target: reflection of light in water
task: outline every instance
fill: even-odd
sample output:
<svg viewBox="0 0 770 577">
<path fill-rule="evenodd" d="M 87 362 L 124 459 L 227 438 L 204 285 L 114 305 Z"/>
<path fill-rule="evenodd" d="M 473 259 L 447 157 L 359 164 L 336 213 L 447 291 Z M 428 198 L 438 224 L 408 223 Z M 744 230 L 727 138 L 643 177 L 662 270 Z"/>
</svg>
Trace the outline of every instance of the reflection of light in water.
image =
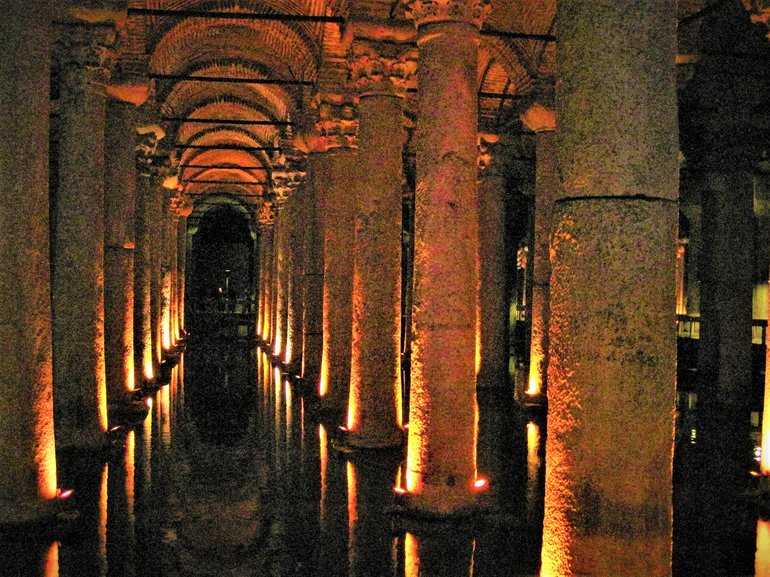
<svg viewBox="0 0 770 577">
<path fill-rule="evenodd" d="M 759 519 L 757 523 L 756 551 L 755 566 L 755 577 L 770 577 L 770 521 Z"/>
<path fill-rule="evenodd" d="M 407 532 L 404 537 L 405 563 L 405 577 L 419 577 L 419 550 L 417 538 L 411 533 Z"/>
<path fill-rule="evenodd" d="M 153 418 L 153 399 L 149 396 L 147 400 L 150 407 L 147 417 L 143 420 L 143 438 L 144 444 L 142 458 L 142 468 L 144 475 L 144 479 L 148 489 L 151 485 L 151 449 Z"/>
<path fill-rule="evenodd" d="M 539 448 L 541 440 L 539 425 L 531 421 L 527 423 L 527 486 L 526 495 L 528 512 L 532 514 L 537 502 L 539 474 L 542 465 L 539 453 Z"/>
<path fill-rule="evenodd" d="M 170 384 L 161 388 L 160 393 L 160 407 L 161 437 L 164 448 L 169 448 L 171 444 L 170 410 Z"/>
<path fill-rule="evenodd" d="M 285 412 L 286 418 L 286 445 L 288 449 L 292 442 L 292 392 L 289 380 L 284 380 L 284 388 L 286 408 Z"/>
<path fill-rule="evenodd" d="M 320 465 L 320 472 L 321 494 L 319 507 L 321 520 L 325 518 L 326 510 L 327 471 L 328 461 L 328 446 L 327 433 L 325 427 L 321 424 L 319 424 L 319 443 Z"/>
<path fill-rule="evenodd" d="M 59 541 L 54 541 L 47 550 L 44 561 L 44 577 L 59 577 L 59 548 L 60 544 Z"/>
<path fill-rule="evenodd" d="M 108 500 L 108 471 L 109 465 L 105 465 L 102 469 L 101 474 L 101 479 L 99 499 L 99 524 L 98 531 L 100 558 L 100 575 L 106 575 L 107 569 L 106 563 L 107 555 L 107 540 Z"/>
<path fill-rule="evenodd" d="M 126 479 L 126 493 L 127 499 L 128 519 L 130 526 L 133 526 L 135 519 L 134 500 L 135 494 L 135 470 L 134 466 L 135 452 L 135 430 L 129 430 L 126 439 L 125 461 Z"/>
<path fill-rule="evenodd" d="M 348 498 L 347 503 L 348 507 L 349 533 L 350 536 L 358 519 L 357 506 L 357 481 L 355 469 L 351 461 L 347 461 L 346 465 L 347 481 L 347 485 L 348 489 L 347 494 Z"/>
</svg>

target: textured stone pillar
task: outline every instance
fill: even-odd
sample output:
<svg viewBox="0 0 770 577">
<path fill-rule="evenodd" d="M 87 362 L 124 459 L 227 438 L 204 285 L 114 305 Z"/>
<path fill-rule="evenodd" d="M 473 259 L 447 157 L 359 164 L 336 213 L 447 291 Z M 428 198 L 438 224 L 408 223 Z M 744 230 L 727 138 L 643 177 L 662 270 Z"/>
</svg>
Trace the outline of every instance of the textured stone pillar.
<svg viewBox="0 0 770 577">
<path fill-rule="evenodd" d="M 51 1 L 35 0 L 23 3 L 10 3 L 5 7 L 0 30 L 0 78 L 14 80 L 0 83 L 0 112 L 3 137 L 0 141 L 0 302 L 0 446 L 0 525 L 27 522 L 53 513 L 52 500 L 56 493 L 56 465 L 53 418 L 49 241 L 48 141 L 50 104 Z"/>
<path fill-rule="evenodd" d="M 274 203 L 275 217 L 273 259 L 273 302 L 272 306 L 273 314 L 271 345 L 271 353 L 280 358 L 283 352 L 287 317 L 287 297 L 288 291 L 286 242 L 287 238 L 286 207 L 286 197 L 278 195 Z"/>
<path fill-rule="evenodd" d="M 418 28 L 419 67 L 418 108 L 415 136 L 417 176 L 416 180 L 412 364 L 406 482 L 407 506 L 437 514 L 456 514 L 476 504 L 476 380 L 478 284 L 479 280 L 478 247 L 477 134 L 477 71 L 479 28 L 491 5 L 483 0 L 465 0 L 458 2 L 445 1 L 408 3 Z"/>
<path fill-rule="evenodd" d="M 177 271 L 176 284 L 176 317 L 177 335 L 180 340 L 186 338 L 185 321 L 185 298 L 186 276 L 187 238 L 187 219 L 193 211 L 193 205 L 191 199 L 187 196 L 178 194 L 172 197 L 172 210 L 176 218 L 176 224 L 177 228 L 176 237 L 177 244 L 176 251 L 177 260 L 176 267 Z"/>
<path fill-rule="evenodd" d="M 262 342 L 271 343 L 271 325 L 272 313 L 271 309 L 272 297 L 272 272 L 274 227 L 275 217 L 272 202 L 266 200 L 261 206 L 258 216 L 260 249 L 259 259 L 260 263 L 259 270 L 260 283 L 259 302 L 260 335 Z"/>
<path fill-rule="evenodd" d="M 304 235 L 302 228 L 306 224 L 299 220 L 299 206 L 302 201 L 298 197 L 302 183 L 306 175 L 304 171 L 304 163 L 298 155 L 293 154 L 282 158 L 281 165 L 275 166 L 271 174 L 273 190 L 278 196 L 285 199 L 281 211 L 281 238 L 279 242 L 280 251 L 283 256 L 280 304 L 280 340 L 275 348 L 276 354 L 280 354 L 281 361 L 289 366 L 290 373 L 299 375 L 302 347 L 302 320 L 303 308 L 302 301 L 303 271 L 302 252 Z"/>
<path fill-rule="evenodd" d="M 316 392 L 320 379 L 320 373 L 323 343 L 323 243 L 320 223 L 319 204 L 317 198 L 319 185 L 317 179 L 315 166 L 321 159 L 321 153 L 308 154 L 308 169 L 307 184 L 303 192 L 302 219 L 304 224 L 303 275 L 303 301 L 304 307 L 302 323 L 303 339 L 301 376 L 306 384 Z"/>
<path fill-rule="evenodd" d="M 136 386 L 134 372 L 134 264 L 135 230 L 134 219 L 136 186 L 135 143 L 136 108 L 135 104 L 118 101 L 109 101 L 105 136 L 106 154 L 105 187 L 105 279 L 105 364 L 108 403 L 110 418 L 127 405 Z"/>
<path fill-rule="evenodd" d="M 323 343 L 320 378 L 318 390 L 322 408 L 335 413 L 344 412 L 347 403 L 350 375 L 353 259 L 354 217 L 358 154 L 357 149 L 357 124 L 352 105 L 347 102 L 325 100 L 320 103 L 320 119 L 317 126 L 324 140 L 325 153 L 315 160 L 315 181 L 323 244 Z"/>
<path fill-rule="evenodd" d="M 152 331 L 151 297 L 152 289 L 151 199 L 157 194 L 157 169 L 153 164 L 153 156 L 158 140 L 164 136 L 155 126 L 139 127 L 140 142 L 138 146 L 137 165 L 139 172 L 137 180 L 135 221 L 134 284 L 134 339 L 135 377 L 138 384 L 152 382 L 156 375 L 157 367 L 154 362 Z"/>
<path fill-rule="evenodd" d="M 163 355 L 162 327 L 163 311 L 163 254 L 167 203 L 164 190 L 160 187 L 160 180 L 156 185 L 150 196 L 149 209 L 150 237 L 151 265 L 151 330 L 153 357 L 153 362 L 156 367 L 160 367 Z"/>
<path fill-rule="evenodd" d="M 505 175 L 502 169 L 502 148 L 497 143 L 497 136 L 479 135 L 479 266 L 480 270 L 478 335 L 479 363 L 477 378 L 477 388 L 505 388 L 508 384 L 509 331 L 508 288 L 506 265 L 507 259 L 506 233 Z"/>
<path fill-rule="evenodd" d="M 168 191 L 164 191 L 162 198 L 161 243 L 161 290 L 160 313 L 161 355 L 166 354 L 175 344 L 172 332 L 173 297 L 173 288 L 175 280 L 176 257 L 175 253 L 176 245 L 176 222 L 171 210 L 171 200 Z"/>
<path fill-rule="evenodd" d="M 675 82 L 676 12 L 674 2 L 641 2 L 563 0 L 560 5 L 557 104 L 559 172 L 562 184 L 554 209 L 552 253 L 545 508 L 541 575 L 550 577 L 591 576 L 667 576 L 671 574 L 673 421 L 676 376 L 675 277 L 678 177 L 677 105 Z"/>
<path fill-rule="evenodd" d="M 558 189 L 558 177 L 556 167 L 556 125 L 554 111 L 536 103 L 520 116 L 522 121 L 528 128 L 536 133 L 536 159 L 533 248 L 532 252 L 531 311 L 531 331 L 529 357 L 529 372 L 526 402 L 540 404 L 545 402 L 548 360 L 548 333 L 551 265 L 549 255 L 554 202 Z"/>
<path fill-rule="evenodd" d="M 113 26 L 61 25 L 58 29 L 56 54 L 61 71 L 60 124 L 58 161 L 59 171 L 55 216 L 55 250 L 53 256 L 53 341 L 55 392 L 54 398 L 57 444 L 59 448 L 98 449 L 106 443 L 107 409 L 104 345 L 104 139 L 106 96 L 104 84 L 109 76 L 107 65 L 108 46 L 116 40 Z"/>
<path fill-rule="evenodd" d="M 359 40 L 354 42 L 349 63 L 351 80 L 359 93 L 359 177 L 356 189 L 355 235 L 353 277 L 352 340 L 349 399 L 345 443 L 353 447 L 376 448 L 397 446 L 403 443 L 400 365 L 401 291 L 401 185 L 403 177 L 402 154 L 404 136 L 402 108 L 407 82 L 416 69 L 416 54 L 397 45 L 375 44 Z"/>
</svg>

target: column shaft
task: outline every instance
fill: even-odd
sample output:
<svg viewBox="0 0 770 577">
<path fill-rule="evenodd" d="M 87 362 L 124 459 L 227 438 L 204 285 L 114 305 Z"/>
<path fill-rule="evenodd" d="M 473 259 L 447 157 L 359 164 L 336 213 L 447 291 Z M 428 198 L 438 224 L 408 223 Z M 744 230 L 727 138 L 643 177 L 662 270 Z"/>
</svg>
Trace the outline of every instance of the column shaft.
<svg viewBox="0 0 770 577">
<path fill-rule="evenodd" d="M 108 401 L 111 409 L 124 403 L 135 388 L 134 373 L 134 265 L 135 231 L 134 218 L 136 182 L 135 155 L 135 105 L 111 100 L 108 106 L 106 135 L 105 220 L 108 224 L 105 235 L 105 363 Z"/>
<path fill-rule="evenodd" d="M 349 434 L 346 441 L 353 446 L 375 447 L 396 446 L 403 442 L 401 423 L 400 346 L 401 306 L 401 195 L 403 130 L 401 109 L 402 98 L 392 95 L 371 94 L 361 97 L 359 105 L 359 166 L 361 173 L 357 187 L 352 305 L 352 344 L 350 385 L 347 427 Z"/>
<path fill-rule="evenodd" d="M 300 376 L 303 345 L 303 326 L 304 304 L 303 298 L 304 276 L 304 241 L 305 233 L 302 228 L 307 225 L 301 212 L 305 190 L 300 188 L 289 200 L 289 230 L 290 280 L 288 325 L 286 351 L 284 359 L 289 366 L 290 373 Z"/>
<path fill-rule="evenodd" d="M 470 23 L 445 21 L 425 24 L 418 28 L 419 65 L 418 114 L 416 130 L 417 178 L 415 201 L 415 244 L 412 365 L 406 489 L 417 508 L 443 514 L 454 513 L 474 504 L 476 421 L 476 347 L 478 279 L 477 106 L 477 71 L 478 29 Z"/>
<path fill-rule="evenodd" d="M 0 78 L 14 80 L 0 83 L 0 131 L 4 137 L 0 141 L 0 275 L 0 433 L 0 525 L 27 521 L 40 515 L 56 493 L 56 465 L 52 395 L 51 319 L 49 245 L 48 139 L 50 103 L 51 1 L 34 0 L 26 3 L 8 3 L 0 26 L 0 49 L 5 56 L 0 61 Z"/>
<path fill-rule="evenodd" d="M 153 361 L 152 336 L 151 295 L 152 290 L 151 225 L 150 207 L 152 194 L 155 194 L 153 176 L 141 175 L 137 182 L 136 209 L 135 218 L 136 234 L 134 287 L 135 287 L 134 313 L 135 333 L 134 347 L 135 355 L 135 372 L 138 382 L 151 381 L 155 375 L 155 369 Z"/>
<path fill-rule="evenodd" d="M 317 391 L 319 386 L 323 343 L 323 276 L 324 272 L 323 242 L 320 221 L 318 194 L 319 187 L 316 164 L 323 161 L 320 154 L 309 154 L 308 159 L 308 177 L 303 198 L 304 249 L 303 254 L 304 265 L 303 280 L 303 300 L 304 304 L 303 325 L 302 376 L 305 382 L 313 391 Z"/>
<path fill-rule="evenodd" d="M 676 10 L 673 2 L 640 2 L 563 0 L 558 6 L 561 15 L 557 97 L 559 173 L 562 181 L 553 220 L 546 466 L 546 492 L 541 575 L 546 576 L 667 576 L 671 574 L 673 420 L 676 376 L 675 279 L 678 173 L 677 107 L 674 62 L 676 39 Z M 584 114 L 590 104 L 593 114 Z"/>
<path fill-rule="evenodd" d="M 94 83 L 100 77 L 92 76 L 80 59 L 81 53 L 75 52 L 75 60 L 63 64 L 62 76 L 58 164 L 59 170 L 55 217 L 56 248 L 54 253 L 53 280 L 53 344 L 54 358 L 56 430 L 58 447 L 91 449 L 104 445 L 107 426 L 107 409 L 104 344 L 104 132 L 106 103 L 104 89 Z M 92 31 L 86 26 L 67 26 L 61 34 L 78 49 L 87 46 L 87 50 L 98 51 L 98 45 L 89 37 Z"/>
</svg>

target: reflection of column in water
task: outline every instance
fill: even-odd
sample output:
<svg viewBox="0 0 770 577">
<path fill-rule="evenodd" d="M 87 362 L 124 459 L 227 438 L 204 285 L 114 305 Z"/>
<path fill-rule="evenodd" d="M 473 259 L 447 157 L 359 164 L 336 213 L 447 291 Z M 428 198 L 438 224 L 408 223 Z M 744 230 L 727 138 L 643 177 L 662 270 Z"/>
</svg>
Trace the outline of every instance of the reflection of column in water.
<svg viewBox="0 0 770 577">
<path fill-rule="evenodd" d="M 400 453 L 393 452 L 374 455 L 364 453 L 352 455 L 347 463 L 348 543 L 349 577 L 377 577 L 391 574 L 394 566 L 391 549 L 393 541 L 391 533 L 389 520 L 385 511 L 387 504 L 392 501 L 392 489 L 397 466 L 402 457 Z"/>
<path fill-rule="evenodd" d="M 99 504 L 98 527 L 99 559 L 100 559 L 99 576 L 107 576 L 107 534 L 108 512 L 108 488 L 109 464 L 102 467 L 99 491 Z"/>
<path fill-rule="evenodd" d="M 527 486 L 526 495 L 527 517 L 528 521 L 532 521 L 536 515 L 539 507 L 541 482 L 540 484 L 542 463 L 540 455 L 541 436 L 540 427 L 536 422 L 531 421 L 527 423 Z"/>
<path fill-rule="evenodd" d="M 757 523 L 756 552 L 755 565 L 755 577 L 770 577 L 770 521 L 759 519 Z"/>
<path fill-rule="evenodd" d="M 404 565 L 405 570 L 404 577 L 472 577 L 475 542 L 469 532 L 457 527 L 448 528 L 427 528 L 420 530 L 405 533 L 403 537 L 405 558 Z"/>
<path fill-rule="evenodd" d="M 166 450 L 170 449 L 171 443 L 170 402 L 171 402 L 170 393 L 171 384 L 162 387 L 159 392 L 159 403 L 160 417 L 159 422 L 161 434 L 161 440 L 163 448 Z M 173 383 L 176 369 L 173 369 L 171 382 Z"/>
<path fill-rule="evenodd" d="M 274 418 L 273 429 L 275 437 L 274 452 L 274 458 L 276 479 L 280 482 L 284 482 L 284 448 L 286 427 L 285 420 L 285 413 L 283 407 L 283 400 L 281 374 L 279 366 L 275 366 L 273 373 L 273 386 Z"/>
<path fill-rule="evenodd" d="M 134 470 L 135 432 L 131 429 L 126 435 L 124 453 L 120 462 L 116 461 L 109 464 L 107 511 L 107 543 L 106 558 L 109 577 L 128 576 L 134 575 L 134 568 L 132 562 L 134 551 Z"/>
<path fill-rule="evenodd" d="M 59 577 L 59 551 L 60 543 L 57 540 L 50 545 L 45 554 L 43 568 L 43 573 L 44 577 Z"/>
<path fill-rule="evenodd" d="M 321 469 L 321 491 L 319 517 L 320 524 L 316 560 L 317 575 L 340 576 L 347 573 L 347 552 L 348 532 L 346 480 L 346 475 L 343 462 L 338 453 L 330 453 L 329 448 L 328 435 L 325 427 L 320 425 L 319 434 Z"/>
</svg>

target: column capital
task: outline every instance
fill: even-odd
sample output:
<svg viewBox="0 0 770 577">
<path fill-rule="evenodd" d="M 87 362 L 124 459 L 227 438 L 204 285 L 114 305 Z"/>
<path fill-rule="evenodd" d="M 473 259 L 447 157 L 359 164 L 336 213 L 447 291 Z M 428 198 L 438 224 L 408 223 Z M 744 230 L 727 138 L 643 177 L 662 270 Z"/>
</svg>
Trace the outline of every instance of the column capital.
<svg viewBox="0 0 770 577">
<path fill-rule="evenodd" d="M 117 57 L 118 32 L 113 24 L 62 23 L 55 27 L 55 37 L 54 58 L 59 68 L 64 72 L 76 73 L 65 75 L 69 82 L 68 89 L 84 90 L 94 86 L 104 86 L 110 79 L 111 71 Z"/>
<path fill-rule="evenodd" d="M 355 39 L 348 52 L 348 78 L 349 86 L 361 96 L 376 94 L 405 97 L 408 86 L 414 79 L 417 69 L 417 49 L 413 47 L 390 43 L 378 42 L 367 40 Z"/>
<path fill-rule="evenodd" d="M 258 207 L 256 217 L 260 227 L 266 227 L 274 225 L 275 221 L 275 212 L 274 201 L 265 198 Z"/>
<path fill-rule="evenodd" d="M 401 0 L 405 6 L 407 17 L 413 19 L 417 27 L 432 23 L 449 21 L 464 22 L 474 25 L 480 29 L 485 19 L 491 11 L 491 0 Z"/>
<path fill-rule="evenodd" d="M 271 173 L 271 179 L 272 189 L 276 196 L 278 201 L 283 201 L 301 187 L 306 176 L 306 171 L 304 159 L 297 155 L 281 155 L 278 160 Z"/>
<path fill-rule="evenodd" d="M 160 159 L 155 156 L 159 141 L 165 137 L 165 132 L 159 125 L 144 125 L 137 128 L 137 143 L 135 147 L 136 157 L 136 168 L 142 176 L 159 176 Z"/>
<path fill-rule="evenodd" d="M 175 190 L 170 193 L 170 210 L 172 215 L 177 218 L 184 218 L 189 217 L 193 210 L 193 203 L 191 198 L 180 191 Z"/>
<path fill-rule="evenodd" d="M 324 151 L 336 148 L 358 148 L 358 126 L 357 109 L 350 95 L 320 94 L 315 97 L 314 106 L 317 111 L 317 119 L 314 125 L 319 141 L 319 151 Z"/>
</svg>

